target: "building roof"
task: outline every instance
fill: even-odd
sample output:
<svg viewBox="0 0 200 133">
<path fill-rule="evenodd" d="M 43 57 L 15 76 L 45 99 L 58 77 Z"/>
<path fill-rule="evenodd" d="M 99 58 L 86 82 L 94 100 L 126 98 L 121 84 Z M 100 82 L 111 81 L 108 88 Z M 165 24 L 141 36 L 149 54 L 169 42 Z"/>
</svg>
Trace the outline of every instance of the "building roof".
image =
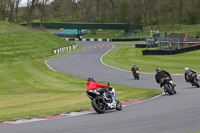
<svg viewBox="0 0 200 133">
<path fill-rule="evenodd" d="M 200 42 L 200 40 L 197 38 L 191 35 L 182 33 L 172 33 L 168 35 L 159 39 L 159 41 L 169 41 L 184 42 Z"/>
</svg>

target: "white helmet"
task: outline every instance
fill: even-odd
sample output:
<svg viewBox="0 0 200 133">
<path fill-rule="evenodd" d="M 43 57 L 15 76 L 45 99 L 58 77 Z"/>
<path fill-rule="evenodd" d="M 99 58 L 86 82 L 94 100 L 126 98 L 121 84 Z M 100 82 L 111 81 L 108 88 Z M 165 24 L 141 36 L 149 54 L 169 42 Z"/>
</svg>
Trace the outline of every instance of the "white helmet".
<svg viewBox="0 0 200 133">
<path fill-rule="evenodd" d="M 190 69 L 187 67 L 185 67 L 185 71 L 188 70 Z"/>
</svg>

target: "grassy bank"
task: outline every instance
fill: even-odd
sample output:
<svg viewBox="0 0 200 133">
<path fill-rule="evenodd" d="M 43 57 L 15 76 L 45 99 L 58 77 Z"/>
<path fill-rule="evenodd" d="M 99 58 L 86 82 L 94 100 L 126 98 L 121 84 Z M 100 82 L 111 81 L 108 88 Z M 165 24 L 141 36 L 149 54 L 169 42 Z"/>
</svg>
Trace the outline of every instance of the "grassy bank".
<svg viewBox="0 0 200 133">
<path fill-rule="evenodd" d="M 66 41 L 65 40 L 46 32 L 41 32 L 31 31 L 26 33 L 5 35 L 1 36 L 0 41 L 0 79 L 0 122 L 20 119 L 25 118 L 39 117 L 43 116 L 70 112 L 84 109 L 91 108 L 90 99 L 85 95 L 86 85 L 86 80 L 77 78 L 61 73 L 52 71 L 45 65 L 44 60 L 54 58 L 75 51 L 75 50 L 70 51 L 66 51 L 56 56 L 52 51 L 54 49 L 69 45 L 74 45 L 74 43 Z M 111 85 L 116 88 L 117 92 L 118 99 L 122 101 L 127 101 L 137 99 L 146 99 L 162 93 L 158 90 L 142 89 L 130 87 L 126 87 L 117 85 Z M 82 48 L 80 45 L 77 50 L 81 50 Z"/>
<path fill-rule="evenodd" d="M 112 49 L 111 52 L 110 52 L 103 57 L 103 61 L 107 64 L 111 66 L 114 66 L 121 69 L 128 70 L 130 71 L 133 64 L 137 64 L 140 69 L 141 72 L 155 73 L 155 71 L 156 67 L 160 67 L 160 68 L 168 71 L 172 73 L 184 74 L 184 68 L 187 67 L 188 67 L 197 71 L 197 73 L 200 73 L 200 69 L 199 65 L 200 59 L 200 50 L 195 50 L 197 51 L 190 52 L 174 55 L 147 55 L 143 56 L 142 51 L 143 50 L 145 49 L 140 48 L 123 48 L 121 49 Z M 123 47 L 123 45 L 120 46 Z"/>
</svg>

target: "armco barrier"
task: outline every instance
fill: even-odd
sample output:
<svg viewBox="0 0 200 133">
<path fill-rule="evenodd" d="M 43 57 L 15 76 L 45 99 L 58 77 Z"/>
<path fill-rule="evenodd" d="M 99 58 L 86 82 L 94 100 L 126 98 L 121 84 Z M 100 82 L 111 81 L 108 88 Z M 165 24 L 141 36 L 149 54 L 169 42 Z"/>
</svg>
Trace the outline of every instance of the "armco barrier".
<svg viewBox="0 0 200 133">
<path fill-rule="evenodd" d="M 200 49 L 200 45 L 196 46 L 185 48 L 174 50 L 144 50 L 142 51 L 143 55 L 171 55 L 183 53 L 192 51 L 197 50 L 199 50 Z"/>
<path fill-rule="evenodd" d="M 57 49 L 56 49 L 52 51 L 56 54 L 58 54 L 67 50 L 70 50 L 78 48 L 77 47 L 77 45 L 74 45 L 70 46 L 64 47 Z"/>
</svg>

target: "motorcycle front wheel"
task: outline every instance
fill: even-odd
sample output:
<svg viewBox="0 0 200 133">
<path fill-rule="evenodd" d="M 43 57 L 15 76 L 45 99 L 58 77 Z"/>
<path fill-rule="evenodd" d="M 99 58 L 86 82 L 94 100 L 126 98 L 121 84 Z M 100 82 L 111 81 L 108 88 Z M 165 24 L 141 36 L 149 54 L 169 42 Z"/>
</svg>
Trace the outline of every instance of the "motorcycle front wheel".
<svg viewBox="0 0 200 133">
<path fill-rule="evenodd" d="M 101 100 L 97 100 L 95 97 L 94 99 L 92 99 L 91 103 L 93 108 L 97 113 L 102 114 L 105 112 L 105 105 Z"/>
<path fill-rule="evenodd" d="M 120 101 L 116 99 L 116 109 L 117 111 L 121 111 L 122 109 L 122 105 Z"/>
</svg>

